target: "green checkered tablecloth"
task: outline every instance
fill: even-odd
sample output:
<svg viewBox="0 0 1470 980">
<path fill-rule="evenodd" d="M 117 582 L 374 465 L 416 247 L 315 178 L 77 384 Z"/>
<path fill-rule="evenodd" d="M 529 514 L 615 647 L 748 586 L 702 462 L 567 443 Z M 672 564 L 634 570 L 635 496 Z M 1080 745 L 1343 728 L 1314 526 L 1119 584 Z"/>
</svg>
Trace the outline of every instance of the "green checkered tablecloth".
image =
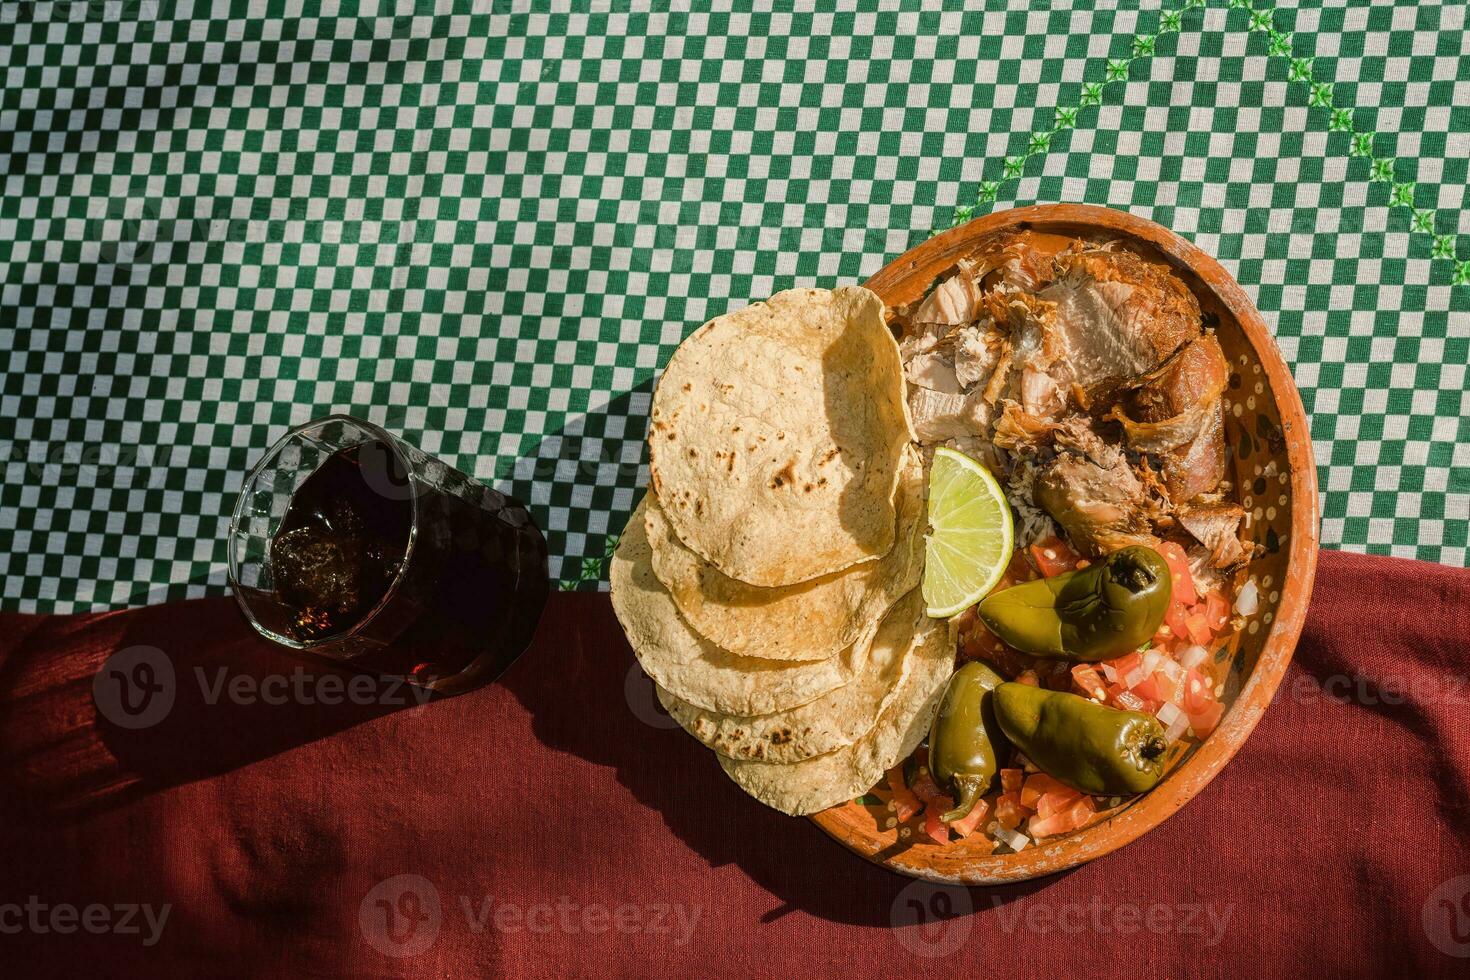
<svg viewBox="0 0 1470 980">
<path fill-rule="evenodd" d="M 852 283 L 956 218 L 1038 201 L 1082 201 L 1126 209 L 1167 224 L 1222 260 L 1271 321 L 1303 391 L 1320 465 L 1324 545 L 1465 564 L 1470 516 L 1470 216 L 1465 207 L 1470 140 L 1470 45 L 1464 1 L 1146 0 L 1142 3 L 912 2 L 707 4 L 681 0 L 366 0 L 360 5 L 142 0 L 0 1 L 0 447 L 6 455 L 0 505 L 4 608 L 67 611 L 196 595 L 224 588 L 223 526 L 245 469 L 290 425 L 337 410 L 362 415 L 529 502 L 550 539 L 554 574 L 572 586 L 596 587 L 607 547 L 646 479 L 641 443 L 654 375 L 682 336 L 711 316 L 794 285 Z"/>
</svg>

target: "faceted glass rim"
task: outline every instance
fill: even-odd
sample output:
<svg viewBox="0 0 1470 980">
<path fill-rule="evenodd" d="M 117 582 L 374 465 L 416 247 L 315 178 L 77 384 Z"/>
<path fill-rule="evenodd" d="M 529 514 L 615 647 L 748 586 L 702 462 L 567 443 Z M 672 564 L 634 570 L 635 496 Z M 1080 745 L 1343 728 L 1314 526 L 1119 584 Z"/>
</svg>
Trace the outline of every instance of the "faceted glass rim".
<svg viewBox="0 0 1470 980">
<path fill-rule="evenodd" d="M 291 428 L 263 454 L 247 473 L 233 511 L 227 534 L 228 580 L 231 589 L 248 622 L 265 638 L 293 649 L 311 650 L 353 638 L 366 629 L 395 596 L 411 562 L 420 526 L 420 492 L 413 462 L 403 450 L 399 439 L 375 424 L 354 416 L 338 413 L 314 419 Z M 263 470 L 277 459 L 288 446 L 312 430 L 321 428 L 336 421 L 355 426 L 386 446 L 403 469 L 410 489 L 411 517 L 407 543 L 397 573 L 377 604 L 346 630 L 313 639 L 301 640 L 280 634 L 262 624 L 253 611 L 238 578 L 237 539 L 241 534 L 254 485 Z"/>
</svg>

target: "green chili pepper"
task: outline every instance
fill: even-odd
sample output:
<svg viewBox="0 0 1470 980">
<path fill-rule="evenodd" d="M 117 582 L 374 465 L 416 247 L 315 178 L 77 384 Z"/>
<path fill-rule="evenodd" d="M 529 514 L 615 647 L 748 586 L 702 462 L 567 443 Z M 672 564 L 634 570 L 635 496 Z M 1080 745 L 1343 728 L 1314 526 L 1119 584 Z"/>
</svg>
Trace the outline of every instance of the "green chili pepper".
<svg viewBox="0 0 1470 980">
<path fill-rule="evenodd" d="M 1164 729 L 1153 715 L 1108 707 L 1073 694 L 1009 682 L 996 687 L 991 697 L 999 726 L 1012 743 L 1044 772 L 1086 794 L 1121 795 L 1143 793 L 1155 786 L 1163 774 L 1163 758 L 1167 745 Z"/>
<path fill-rule="evenodd" d="M 929 735 L 929 767 L 937 783 L 955 796 L 956 807 L 940 816 L 943 822 L 963 819 L 990 788 L 999 769 L 998 757 L 1008 744 L 995 719 L 991 692 L 1005 680 L 981 662 L 970 662 L 952 675 Z"/>
<path fill-rule="evenodd" d="M 1029 582 L 991 594 L 980 603 L 977 614 L 998 638 L 1020 651 L 1043 657 L 1085 661 L 1112 659 L 1137 648 L 1156 633 L 1170 605 L 1173 583 L 1167 562 L 1153 548 L 1131 546 L 1110 554 L 1084 569 Z"/>
</svg>

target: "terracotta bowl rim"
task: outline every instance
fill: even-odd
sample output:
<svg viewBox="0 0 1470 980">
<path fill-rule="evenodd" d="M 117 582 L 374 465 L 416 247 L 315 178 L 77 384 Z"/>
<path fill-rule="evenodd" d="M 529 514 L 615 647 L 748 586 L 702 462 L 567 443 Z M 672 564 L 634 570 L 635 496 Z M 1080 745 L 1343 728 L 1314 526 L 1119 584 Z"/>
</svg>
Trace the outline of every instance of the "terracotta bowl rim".
<svg viewBox="0 0 1470 980">
<path fill-rule="evenodd" d="M 1317 477 L 1309 424 L 1298 389 L 1271 332 L 1247 294 L 1215 259 L 1161 224 L 1121 211 L 1092 205 L 1044 204 L 998 211 L 931 237 L 893 260 L 867 280 L 867 285 L 885 297 L 938 256 L 988 233 L 1029 225 L 1039 231 L 1066 227 L 1129 237 L 1149 244 L 1173 262 L 1190 270 L 1235 318 L 1264 371 L 1286 437 L 1292 499 L 1290 543 L 1279 605 L 1255 666 L 1215 732 L 1156 789 L 1111 818 L 1053 842 L 1043 842 L 1012 855 L 974 857 L 959 868 L 935 867 L 931 859 L 943 853 L 904 852 L 915 861 L 903 863 L 876 850 L 876 839 L 850 826 L 841 816 L 845 806 L 815 814 L 810 819 L 840 843 L 869 860 L 898 873 L 941 882 L 980 885 L 1011 883 L 1057 873 L 1113 852 L 1157 826 L 1197 795 L 1237 752 L 1258 723 L 1285 674 L 1304 623 L 1316 567 L 1319 531 Z"/>
</svg>

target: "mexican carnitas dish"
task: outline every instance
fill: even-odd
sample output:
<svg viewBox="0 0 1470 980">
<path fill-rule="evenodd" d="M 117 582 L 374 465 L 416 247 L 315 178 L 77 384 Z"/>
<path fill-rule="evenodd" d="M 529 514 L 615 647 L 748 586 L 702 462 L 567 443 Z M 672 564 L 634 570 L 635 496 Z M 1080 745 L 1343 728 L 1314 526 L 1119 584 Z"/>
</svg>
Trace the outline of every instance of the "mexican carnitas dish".
<svg viewBox="0 0 1470 980">
<path fill-rule="evenodd" d="M 654 393 L 649 430 L 650 486 L 621 537 L 611 565 L 612 601 L 635 654 L 668 714 L 711 751 L 732 782 L 763 803 L 790 814 L 808 814 L 859 799 L 910 844 L 982 840 L 999 853 L 1073 831 L 1148 790 L 1222 718 L 1223 645 L 1256 599 L 1243 569 L 1253 554 L 1228 474 L 1223 401 L 1231 370 L 1194 294 L 1170 269 L 1117 243 L 1018 233 L 993 236 L 937 280 L 921 300 L 895 311 L 863 287 L 792 290 L 709 321 L 672 355 Z"/>
</svg>

